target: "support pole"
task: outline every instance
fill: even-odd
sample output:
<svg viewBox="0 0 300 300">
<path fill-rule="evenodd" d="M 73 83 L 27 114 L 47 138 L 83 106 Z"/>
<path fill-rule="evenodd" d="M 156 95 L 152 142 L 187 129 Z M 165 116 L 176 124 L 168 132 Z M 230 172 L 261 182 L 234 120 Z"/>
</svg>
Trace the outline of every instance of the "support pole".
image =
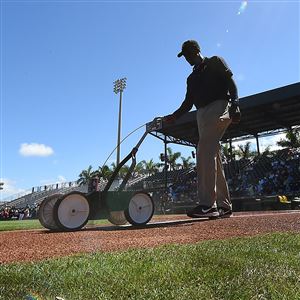
<svg viewBox="0 0 300 300">
<path fill-rule="evenodd" d="M 164 154 L 165 160 L 164 173 L 165 189 L 167 192 L 167 178 L 168 180 L 167 175 L 168 162 L 167 149 L 167 139 L 165 135 L 164 140 Z"/>
<path fill-rule="evenodd" d="M 259 156 L 260 154 L 259 141 L 258 135 L 257 134 L 255 136 L 256 140 L 257 152 Z"/>
<path fill-rule="evenodd" d="M 116 165 L 118 166 L 120 162 L 120 148 L 121 132 L 121 124 L 122 108 L 122 89 L 120 92 L 119 106 L 119 110 L 118 125 L 118 130 L 117 147 L 117 163 Z"/>
<path fill-rule="evenodd" d="M 229 142 L 229 146 L 230 160 L 233 161 L 233 156 L 232 145 L 232 141 L 230 138 Z"/>
</svg>

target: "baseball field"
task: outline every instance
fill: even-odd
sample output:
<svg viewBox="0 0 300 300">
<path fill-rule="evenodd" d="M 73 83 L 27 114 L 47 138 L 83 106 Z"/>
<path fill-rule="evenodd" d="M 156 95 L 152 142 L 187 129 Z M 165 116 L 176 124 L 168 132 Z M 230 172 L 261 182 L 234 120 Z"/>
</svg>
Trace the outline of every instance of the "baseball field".
<svg viewBox="0 0 300 300">
<path fill-rule="evenodd" d="M 134 228 L 130 226 L 112 226 L 105 220 L 90 223 L 85 229 L 75 232 L 50 232 L 40 228 L 36 221 L 24 221 L 26 231 L 16 225 L 18 221 L 12 223 L 0 222 L 0 229 L 6 223 L 6 230 L 0 231 L 0 299 L 54 299 L 60 297 L 65 300 L 92 299 L 300 299 L 300 212 L 294 211 L 237 213 L 232 218 L 215 220 L 192 220 L 180 215 L 172 216 L 155 216 L 150 224 L 142 228 Z"/>
</svg>

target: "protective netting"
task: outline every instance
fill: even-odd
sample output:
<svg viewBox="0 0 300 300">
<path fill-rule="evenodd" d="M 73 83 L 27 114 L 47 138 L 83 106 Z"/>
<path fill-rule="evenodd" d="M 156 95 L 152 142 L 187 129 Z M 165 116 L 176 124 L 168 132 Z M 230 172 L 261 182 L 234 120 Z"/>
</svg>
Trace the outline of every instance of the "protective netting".
<svg viewBox="0 0 300 300">
<path fill-rule="evenodd" d="M 251 159 L 242 159 L 238 161 L 234 161 L 224 164 L 224 168 L 230 191 L 232 196 L 250 196 L 263 195 L 286 194 L 292 194 L 300 192 L 300 149 L 284 149 L 268 155 L 257 156 Z"/>
<path fill-rule="evenodd" d="M 274 195 L 298 195 L 300 192 L 300 149 L 289 150 L 285 149 L 276 152 L 247 159 L 232 160 L 231 162 L 224 163 L 224 169 L 230 191 L 231 197 L 250 197 Z M 160 172 L 150 176 L 140 181 L 135 185 L 131 186 L 132 189 L 142 190 L 143 189 L 152 192 L 155 199 L 160 203 L 168 202 L 177 203 L 197 203 L 197 175 L 195 169 L 191 169 L 179 170 L 164 172 Z"/>
</svg>

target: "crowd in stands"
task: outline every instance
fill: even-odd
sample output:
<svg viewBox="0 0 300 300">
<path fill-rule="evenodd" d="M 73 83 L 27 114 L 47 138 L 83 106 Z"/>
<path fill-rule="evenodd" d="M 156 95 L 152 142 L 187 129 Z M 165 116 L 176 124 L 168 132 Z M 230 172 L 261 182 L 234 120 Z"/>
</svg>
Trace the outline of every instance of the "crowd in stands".
<svg viewBox="0 0 300 300">
<path fill-rule="evenodd" d="M 256 157 L 252 160 L 248 160 L 244 167 L 239 168 L 235 175 L 229 172 L 230 165 L 225 165 L 225 171 L 230 191 L 232 196 L 251 196 L 283 194 L 292 194 L 300 192 L 300 152 L 296 150 L 280 150 L 275 155 L 270 157 L 266 156 L 260 156 Z"/>
<path fill-rule="evenodd" d="M 255 157 L 251 159 L 242 159 L 224 163 L 224 168 L 231 196 L 234 197 L 243 197 L 277 195 L 300 195 L 300 149 L 296 150 L 289 150 L 285 149 L 268 156 L 263 155 Z M 172 184 L 168 183 L 167 195 L 171 202 L 180 202 L 197 201 L 196 184 L 196 172 L 194 168 L 186 172 L 179 171 Z M 161 198 L 164 190 L 162 189 L 157 197 Z"/>
<path fill-rule="evenodd" d="M 168 193 L 170 197 L 172 202 L 192 202 L 196 200 L 197 196 L 197 185 L 196 172 L 195 168 L 193 168 L 189 170 L 188 171 L 179 173 L 173 184 L 169 185 L 168 189 Z"/>
<path fill-rule="evenodd" d="M 11 207 L 7 206 L 0 209 L 0 221 L 7 220 L 19 220 L 32 219 L 37 218 L 37 216 L 38 206 L 36 205 L 32 206 L 27 206 L 23 208 L 17 208 L 13 206 Z"/>
</svg>

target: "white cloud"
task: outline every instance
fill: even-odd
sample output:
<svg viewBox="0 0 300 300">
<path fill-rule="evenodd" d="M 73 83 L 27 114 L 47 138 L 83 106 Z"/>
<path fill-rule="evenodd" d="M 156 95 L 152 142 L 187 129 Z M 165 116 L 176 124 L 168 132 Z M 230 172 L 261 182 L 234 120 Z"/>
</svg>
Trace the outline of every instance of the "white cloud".
<svg viewBox="0 0 300 300">
<path fill-rule="evenodd" d="M 59 183 L 64 182 L 66 182 L 67 181 L 65 177 L 61 175 L 58 176 L 58 181 Z"/>
<path fill-rule="evenodd" d="M 1 187 L 3 187 L 3 190 L 0 190 L 0 201 L 5 200 L 5 198 L 16 194 L 25 192 L 25 190 L 23 189 L 17 188 L 16 184 L 18 184 L 14 181 L 6 178 L 0 178 L 0 182 L 2 182 L 5 184 Z"/>
<path fill-rule="evenodd" d="M 27 189 L 18 188 L 17 186 L 17 182 L 13 180 L 5 178 L 0 178 L 0 182 L 4 182 L 3 189 L 4 190 L 0 190 L 0 202 L 4 201 L 2 200 L 9 201 L 14 199 L 10 197 L 18 194 L 23 195 L 26 193 L 30 193 L 31 192 L 31 188 Z M 65 177 L 61 175 L 58 175 L 56 179 L 51 179 L 41 180 L 40 183 L 41 186 L 54 184 L 59 183 L 59 184 L 67 181 Z"/>
<path fill-rule="evenodd" d="M 20 147 L 19 152 L 22 156 L 38 156 L 45 157 L 54 154 L 54 152 L 52 148 L 43 144 L 31 143 L 22 143 Z"/>
<path fill-rule="evenodd" d="M 67 181 L 65 177 L 61 175 L 58 175 L 56 179 L 51 178 L 49 179 L 41 179 L 40 181 L 40 185 L 44 186 L 45 185 L 50 185 L 58 183 L 62 183 Z"/>
<path fill-rule="evenodd" d="M 262 152 L 263 150 L 269 146 L 271 146 L 270 149 L 272 151 L 281 149 L 283 148 L 279 146 L 278 147 L 277 142 L 285 138 L 285 134 L 283 133 L 284 134 L 280 134 L 273 136 L 271 136 L 260 139 L 260 147 Z"/>
<path fill-rule="evenodd" d="M 40 186 L 49 185 L 53 184 L 55 181 L 55 179 L 41 179 L 39 182 Z"/>
</svg>

